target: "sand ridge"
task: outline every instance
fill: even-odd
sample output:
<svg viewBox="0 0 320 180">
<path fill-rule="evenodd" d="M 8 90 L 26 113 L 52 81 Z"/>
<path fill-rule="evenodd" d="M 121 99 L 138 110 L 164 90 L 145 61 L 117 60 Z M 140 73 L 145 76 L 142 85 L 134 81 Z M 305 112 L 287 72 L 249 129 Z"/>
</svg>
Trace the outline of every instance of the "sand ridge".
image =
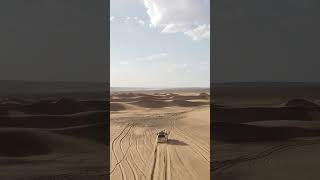
<svg viewBox="0 0 320 180">
<path fill-rule="evenodd" d="M 108 136 L 106 132 L 107 128 L 106 118 L 108 114 L 106 101 L 103 96 L 99 101 L 98 99 L 90 100 L 90 98 L 86 100 L 69 97 L 65 94 L 60 94 L 58 98 L 48 98 L 42 99 L 35 95 L 27 98 L 19 96 L 12 98 L 2 98 L 0 102 L 0 140 L 2 144 L 0 150 L 0 179 L 21 180 L 48 180 L 52 179 L 71 180 L 88 180 L 86 179 L 99 180 L 107 177 L 108 158 L 107 154 L 108 150 L 107 143 Z"/>
<path fill-rule="evenodd" d="M 141 94 L 143 93 L 135 94 L 132 93 L 128 99 L 126 94 L 124 99 L 120 100 L 121 95 L 115 95 L 116 102 L 133 105 L 134 109 L 128 108 L 111 113 L 111 149 L 110 153 L 111 161 L 111 168 L 110 176 L 111 180 L 123 180 L 136 179 L 155 180 L 204 179 L 210 179 L 210 139 L 209 122 L 210 120 L 209 101 L 199 97 L 198 94 L 189 95 L 173 93 Z M 164 129 L 169 130 L 169 139 L 167 143 L 163 144 L 156 143 L 156 135 L 158 131 Z M 200 103 L 188 101 L 184 99 L 200 100 Z"/>
<path fill-rule="evenodd" d="M 312 180 L 318 179 L 318 173 L 314 168 L 319 166 L 319 155 L 315 152 L 320 146 L 319 106 L 314 98 L 292 98 L 282 99 L 284 96 L 276 96 L 269 98 L 269 100 L 258 97 L 252 97 L 246 96 L 242 98 L 237 97 L 233 99 L 233 97 L 225 96 L 217 100 L 223 105 L 217 104 L 213 110 L 214 118 L 212 123 L 213 145 L 213 156 L 211 173 L 213 178 L 225 180 L 254 180 L 259 179 L 263 180 L 276 179 L 288 179 L 297 180 L 306 178 Z M 236 107 L 232 102 L 237 102 Z M 250 106 L 246 105 L 250 102 Z"/>
</svg>

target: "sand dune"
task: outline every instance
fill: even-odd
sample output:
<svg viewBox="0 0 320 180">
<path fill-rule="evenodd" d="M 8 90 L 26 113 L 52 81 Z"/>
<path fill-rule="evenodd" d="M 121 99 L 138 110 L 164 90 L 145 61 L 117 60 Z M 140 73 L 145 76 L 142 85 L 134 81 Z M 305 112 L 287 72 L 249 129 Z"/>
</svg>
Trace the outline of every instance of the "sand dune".
<svg viewBox="0 0 320 180">
<path fill-rule="evenodd" d="M 304 99 L 292 99 L 288 101 L 285 105 L 285 106 L 290 107 L 305 108 L 319 108 L 320 106 L 315 103 L 312 102 Z"/>
<path fill-rule="evenodd" d="M 131 104 L 142 107 L 147 108 L 159 108 L 168 107 L 169 105 L 169 103 L 167 102 L 158 100 L 146 99 L 147 100 L 142 100 L 134 102 L 131 103 Z"/>
<path fill-rule="evenodd" d="M 79 112 L 83 112 L 87 110 L 87 108 L 79 102 L 73 99 L 63 98 L 60 99 L 55 101 L 42 101 L 38 102 L 28 105 L 23 106 L 20 110 L 20 111 L 31 114 L 73 114 Z"/>
<path fill-rule="evenodd" d="M 110 103 L 110 111 L 119 111 L 126 110 L 126 106 L 124 104 L 118 103 Z"/>
<path fill-rule="evenodd" d="M 111 102 L 110 105 L 110 111 L 118 111 L 133 110 L 138 108 L 136 107 L 135 106 L 130 104 L 122 103 Z"/>
<path fill-rule="evenodd" d="M 12 127 L 35 128 L 44 128 L 49 129 L 54 128 L 58 128 L 74 126 L 90 124 L 95 123 L 100 123 L 105 122 L 105 118 L 108 114 L 108 111 L 93 111 L 91 112 L 87 112 L 79 113 L 68 115 L 21 115 L 5 117 L 1 117 L 0 126 L 1 127 Z"/>
<path fill-rule="evenodd" d="M 0 131 L 0 139 L 3 144 L 0 150 L 0 156 L 17 157 L 29 156 L 34 155 L 40 155 L 52 153 L 57 153 L 68 152 L 70 153 L 85 152 L 90 148 L 82 143 L 86 142 L 80 139 L 76 139 L 59 135 L 41 130 L 36 129 L 10 128 L 2 128 Z"/>
<path fill-rule="evenodd" d="M 210 103 L 208 102 L 195 102 L 184 100 L 168 100 L 170 101 L 164 100 L 144 99 L 145 100 L 141 100 L 130 103 L 131 104 L 145 108 L 159 108 L 175 106 L 186 107 L 191 107 L 196 106 L 207 105 Z"/>
<path fill-rule="evenodd" d="M 46 137 L 41 136 L 35 132 L 30 130 L 18 129 L 4 129 L 0 130 L 0 141 L 3 143 L 0 149 L 0 156 L 16 157 L 20 157 L 34 155 L 38 155 L 51 153 L 52 150 L 48 144 Z"/>
<path fill-rule="evenodd" d="M 74 126 L 63 128 L 53 129 L 49 131 L 60 134 L 72 136 L 79 137 L 86 139 L 90 139 L 98 142 L 101 143 L 107 144 L 109 136 L 104 133 L 107 132 L 107 122 L 103 123 L 89 124 L 86 125 Z"/>
<path fill-rule="evenodd" d="M 138 107 L 138 111 L 123 110 L 121 114 L 111 114 L 111 145 L 110 149 L 111 165 L 110 180 L 137 179 L 156 180 L 173 179 L 178 180 L 201 179 L 206 180 L 210 179 L 209 170 L 210 161 L 209 114 L 209 106 L 206 106 L 209 102 L 202 103 L 183 100 L 172 100 L 176 94 L 172 95 L 159 94 L 155 95 L 150 94 L 146 96 L 140 93 L 139 96 L 132 98 L 137 101 L 129 101 L 129 104 Z M 160 144 L 156 143 L 156 132 L 163 129 L 167 129 L 170 133 L 168 142 L 164 144 Z"/>
<path fill-rule="evenodd" d="M 307 129 L 299 127 L 295 127 L 281 126 L 278 127 L 274 126 L 273 127 L 269 126 L 270 127 L 252 125 L 233 123 L 220 122 L 216 122 L 211 126 L 213 127 L 212 131 L 216 141 L 237 142 L 252 142 L 275 141 L 281 141 L 299 137 L 307 137 L 320 136 L 320 130 L 315 129 Z"/>
<path fill-rule="evenodd" d="M 219 99 L 223 106 L 216 105 L 213 111 L 214 116 L 211 131 L 214 138 L 214 145 L 211 174 L 214 179 L 229 180 L 252 180 L 287 179 L 296 180 L 306 178 L 312 180 L 318 179 L 317 172 L 314 168 L 319 166 L 319 155 L 315 152 L 320 146 L 320 109 L 313 98 L 303 99 L 290 98 L 281 102 L 282 96 L 274 96 L 263 99 L 257 97 L 251 98 L 247 96 L 239 98 L 224 97 L 224 100 Z M 232 101 L 237 101 L 237 106 L 235 107 Z M 250 108 L 246 105 L 250 102 Z M 256 107 L 253 102 L 257 103 Z"/>
<path fill-rule="evenodd" d="M 75 97 L 71 98 L 60 98 L 64 96 L 55 94 L 55 96 L 61 96 L 55 99 L 51 97 L 43 99 L 30 95 L 27 100 L 16 98 L 4 98 L 0 103 L 0 140 L 2 143 L 0 150 L 0 179 L 47 180 L 54 179 L 85 180 L 89 179 L 96 180 L 104 179 L 108 176 L 106 170 L 108 166 L 107 146 L 105 145 L 109 136 L 107 135 L 106 118 L 109 114 L 104 96 L 99 100 L 77 100 Z M 84 96 L 87 98 L 91 96 Z"/>
<path fill-rule="evenodd" d="M 170 105 L 173 106 L 189 107 L 198 106 L 207 105 L 210 103 L 208 102 L 195 102 L 183 100 L 174 100 L 170 102 Z"/>
<path fill-rule="evenodd" d="M 279 120 L 279 119 L 286 120 L 312 120 L 312 117 L 310 113 L 311 112 L 306 109 L 302 108 L 288 107 L 265 107 L 235 108 L 223 107 L 219 107 L 215 106 L 217 107 L 213 109 L 213 113 L 214 113 L 216 118 L 212 120 L 217 121 L 240 122 L 260 121 L 263 120 L 270 120 L 274 119 Z"/>
</svg>

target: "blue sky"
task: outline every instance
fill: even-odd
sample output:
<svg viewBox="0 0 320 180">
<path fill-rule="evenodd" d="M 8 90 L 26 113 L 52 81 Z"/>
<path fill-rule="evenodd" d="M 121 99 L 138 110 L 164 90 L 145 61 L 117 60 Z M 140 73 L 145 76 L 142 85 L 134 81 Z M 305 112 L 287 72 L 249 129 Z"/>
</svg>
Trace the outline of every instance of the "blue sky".
<svg viewBox="0 0 320 180">
<path fill-rule="evenodd" d="M 111 54 L 110 70 L 111 76 L 111 86 L 116 87 L 209 87 L 210 81 L 210 47 L 209 43 L 210 35 L 210 17 L 209 6 L 210 0 L 111 0 L 110 24 L 111 32 L 110 36 Z"/>
</svg>

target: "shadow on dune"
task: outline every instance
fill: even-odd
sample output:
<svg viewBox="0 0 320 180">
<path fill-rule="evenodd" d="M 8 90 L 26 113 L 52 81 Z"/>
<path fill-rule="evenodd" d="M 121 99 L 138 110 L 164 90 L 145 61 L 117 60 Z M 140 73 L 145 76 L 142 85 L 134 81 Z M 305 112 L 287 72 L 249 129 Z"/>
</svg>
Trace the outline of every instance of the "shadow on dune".
<svg viewBox="0 0 320 180">
<path fill-rule="evenodd" d="M 320 108 L 320 106 L 310 101 L 302 99 L 292 99 L 285 103 L 283 107 L 254 107 L 234 108 L 230 108 L 221 106 L 214 104 L 213 109 L 213 114 L 214 116 L 213 121 L 226 122 L 230 122 L 237 123 L 254 121 L 275 120 L 316 120 L 320 117 L 320 113 L 317 116 L 317 112 L 320 112 Z"/>
<path fill-rule="evenodd" d="M 299 137 L 309 137 L 320 136 L 320 130 L 308 129 L 301 128 L 295 127 L 266 127 L 258 126 L 243 124 L 239 124 L 227 122 L 213 122 L 211 131 L 212 131 L 214 141 L 235 142 L 253 142 L 276 141 L 281 141 Z"/>
<path fill-rule="evenodd" d="M 28 105 L 25 105 L 20 108 L 20 111 L 30 114 L 51 114 L 55 115 L 62 114 L 73 114 L 75 113 L 87 111 L 87 107 L 83 105 L 78 101 L 70 98 L 62 98 L 55 101 L 46 101 L 48 100 L 36 102 L 32 104 Z"/>
<path fill-rule="evenodd" d="M 109 114 L 109 112 L 107 111 L 98 111 L 96 112 L 92 111 L 94 112 L 86 112 L 69 115 L 27 115 L 21 116 L 5 117 L 1 117 L 0 126 L 0 127 L 4 127 L 27 128 L 46 128 L 50 129 L 70 127 L 76 126 L 87 125 L 98 123 L 106 123 L 106 118 Z"/>
<path fill-rule="evenodd" d="M 107 127 L 106 123 L 99 123 L 101 124 L 96 124 L 81 126 L 70 127 L 52 130 L 52 132 L 54 132 L 60 134 L 66 135 L 83 138 L 86 139 L 90 139 L 100 143 L 108 144 L 108 140 L 109 136 L 110 135 L 106 134 L 107 130 L 108 127 Z"/>
<path fill-rule="evenodd" d="M 286 107 L 290 107 L 305 108 L 319 108 L 320 106 L 317 104 L 311 101 L 310 101 L 303 99 L 292 99 L 288 101 L 285 105 Z"/>
<path fill-rule="evenodd" d="M 151 99 L 147 100 L 139 101 L 135 102 L 131 103 L 131 104 L 142 107 L 147 108 L 159 108 L 175 106 L 182 107 L 191 107 L 198 106 L 207 105 L 210 103 L 208 102 L 195 102 L 184 100 L 175 100 L 167 102 L 168 101 L 154 100 L 150 100 Z"/>
<path fill-rule="evenodd" d="M 108 102 L 104 100 L 93 100 L 79 101 L 75 99 L 69 98 L 61 98 L 59 99 L 54 101 L 48 100 L 40 100 L 40 101 L 29 104 L 22 105 L 18 106 L 12 106 L 12 108 L 16 107 L 16 110 L 18 110 L 25 113 L 34 115 L 43 114 L 56 115 L 71 114 L 95 110 L 103 110 L 107 109 Z"/>
<path fill-rule="evenodd" d="M 21 157 L 35 155 L 39 155 L 48 154 L 52 151 L 50 147 L 46 141 L 46 138 L 40 136 L 33 132 L 25 130 L 4 130 L 0 131 L 0 141 L 2 144 L 0 150 L 0 156 L 15 157 Z"/>
<path fill-rule="evenodd" d="M 173 145 L 184 146 L 189 145 L 183 141 L 175 139 L 168 139 L 167 145 L 168 144 Z"/>
<path fill-rule="evenodd" d="M 110 105 L 110 111 L 122 111 L 127 110 L 127 109 L 124 104 L 111 102 Z"/>
<path fill-rule="evenodd" d="M 260 107 L 248 108 L 227 108 L 215 106 L 213 109 L 213 114 L 214 116 L 213 121 L 232 122 L 239 122 L 237 123 L 244 122 L 256 121 L 271 120 L 311 120 L 313 119 L 309 112 L 318 111 L 317 109 L 311 109 L 292 107 L 269 108 Z"/>
<path fill-rule="evenodd" d="M 199 106 L 206 105 L 210 103 L 208 102 L 194 102 L 183 100 L 174 100 L 169 104 L 172 106 L 188 107 Z"/>
<path fill-rule="evenodd" d="M 169 105 L 169 103 L 164 101 L 157 100 L 147 99 L 149 100 L 145 99 L 147 100 L 143 100 L 131 103 L 131 104 L 142 107 L 147 108 L 159 108 L 168 107 Z"/>
</svg>

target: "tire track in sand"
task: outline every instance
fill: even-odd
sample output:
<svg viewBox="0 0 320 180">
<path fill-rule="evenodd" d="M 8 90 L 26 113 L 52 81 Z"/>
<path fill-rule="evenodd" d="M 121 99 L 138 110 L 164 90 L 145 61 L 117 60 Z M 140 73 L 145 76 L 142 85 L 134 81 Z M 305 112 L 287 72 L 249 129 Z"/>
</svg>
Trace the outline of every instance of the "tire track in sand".
<svg viewBox="0 0 320 180">
<path fill-rule="evenodd" d="M 128 160 L 126 156 L 127 152 L 130 148 L 132 143 L 131 144 L 132 133 L 133 135 L 132 128 L 135 126 L 133 125 L 132 125 L 125 135 L 125 136 L 122 137 L 119 144 L 120 145 L 120 149 L 126 162 L 128 163 L 130 169 L 133 174 L 134 180 L 137 180 L 138 178 L 138 176 L 136 172 L 132 166 L 131 162 L 129 161 Z M 124 151 L 122 146 L 123 144 L 122 142 L 125 137 L 127 137 L 127 136 L 129 132 L 130 132 L 129 142 L 129 146 L 126 152 Z M 131 133 L 130 131 L 131 130 Z"/>
<path fill-rule="evenodd" d="M 159 144 L 161 145 L 156 145 L 156 147 L 154 155 L 154 161 L 153 161 L 149 177 L 150 180 L 171 180 L 171 163 L 170 154 L 169 149 L 168 151 L 169 146 L 165 144 Z"/>
<path fill-rule="evenodd" d="M 203 147 L 200 146 L 196 143 L 195 143 L 193 139 L 183 132 L 183 131 L 176 127 L 175 122 L 176 118 L 175 117 L 179 115 L 175 114 L 174 115 L 170 117 L 171 122 L 170 124 L 171 128 L 170 132 L 172 131 L 176 133 L 179 136 L 185 139 L 192 146 L 194 146 L 190 148 L 197 153 L 197 154 L 201 156 L 205 159 L 207 163 L 210 163 L 210 159 L 209 161 L 208 159 L 201 150 L 207 152 L 205 153 L 210 155 L 210 151 L 209 153 L 208 150 Z M 178 134 L 179 133 L 181 134 Z"/>
</svg>

